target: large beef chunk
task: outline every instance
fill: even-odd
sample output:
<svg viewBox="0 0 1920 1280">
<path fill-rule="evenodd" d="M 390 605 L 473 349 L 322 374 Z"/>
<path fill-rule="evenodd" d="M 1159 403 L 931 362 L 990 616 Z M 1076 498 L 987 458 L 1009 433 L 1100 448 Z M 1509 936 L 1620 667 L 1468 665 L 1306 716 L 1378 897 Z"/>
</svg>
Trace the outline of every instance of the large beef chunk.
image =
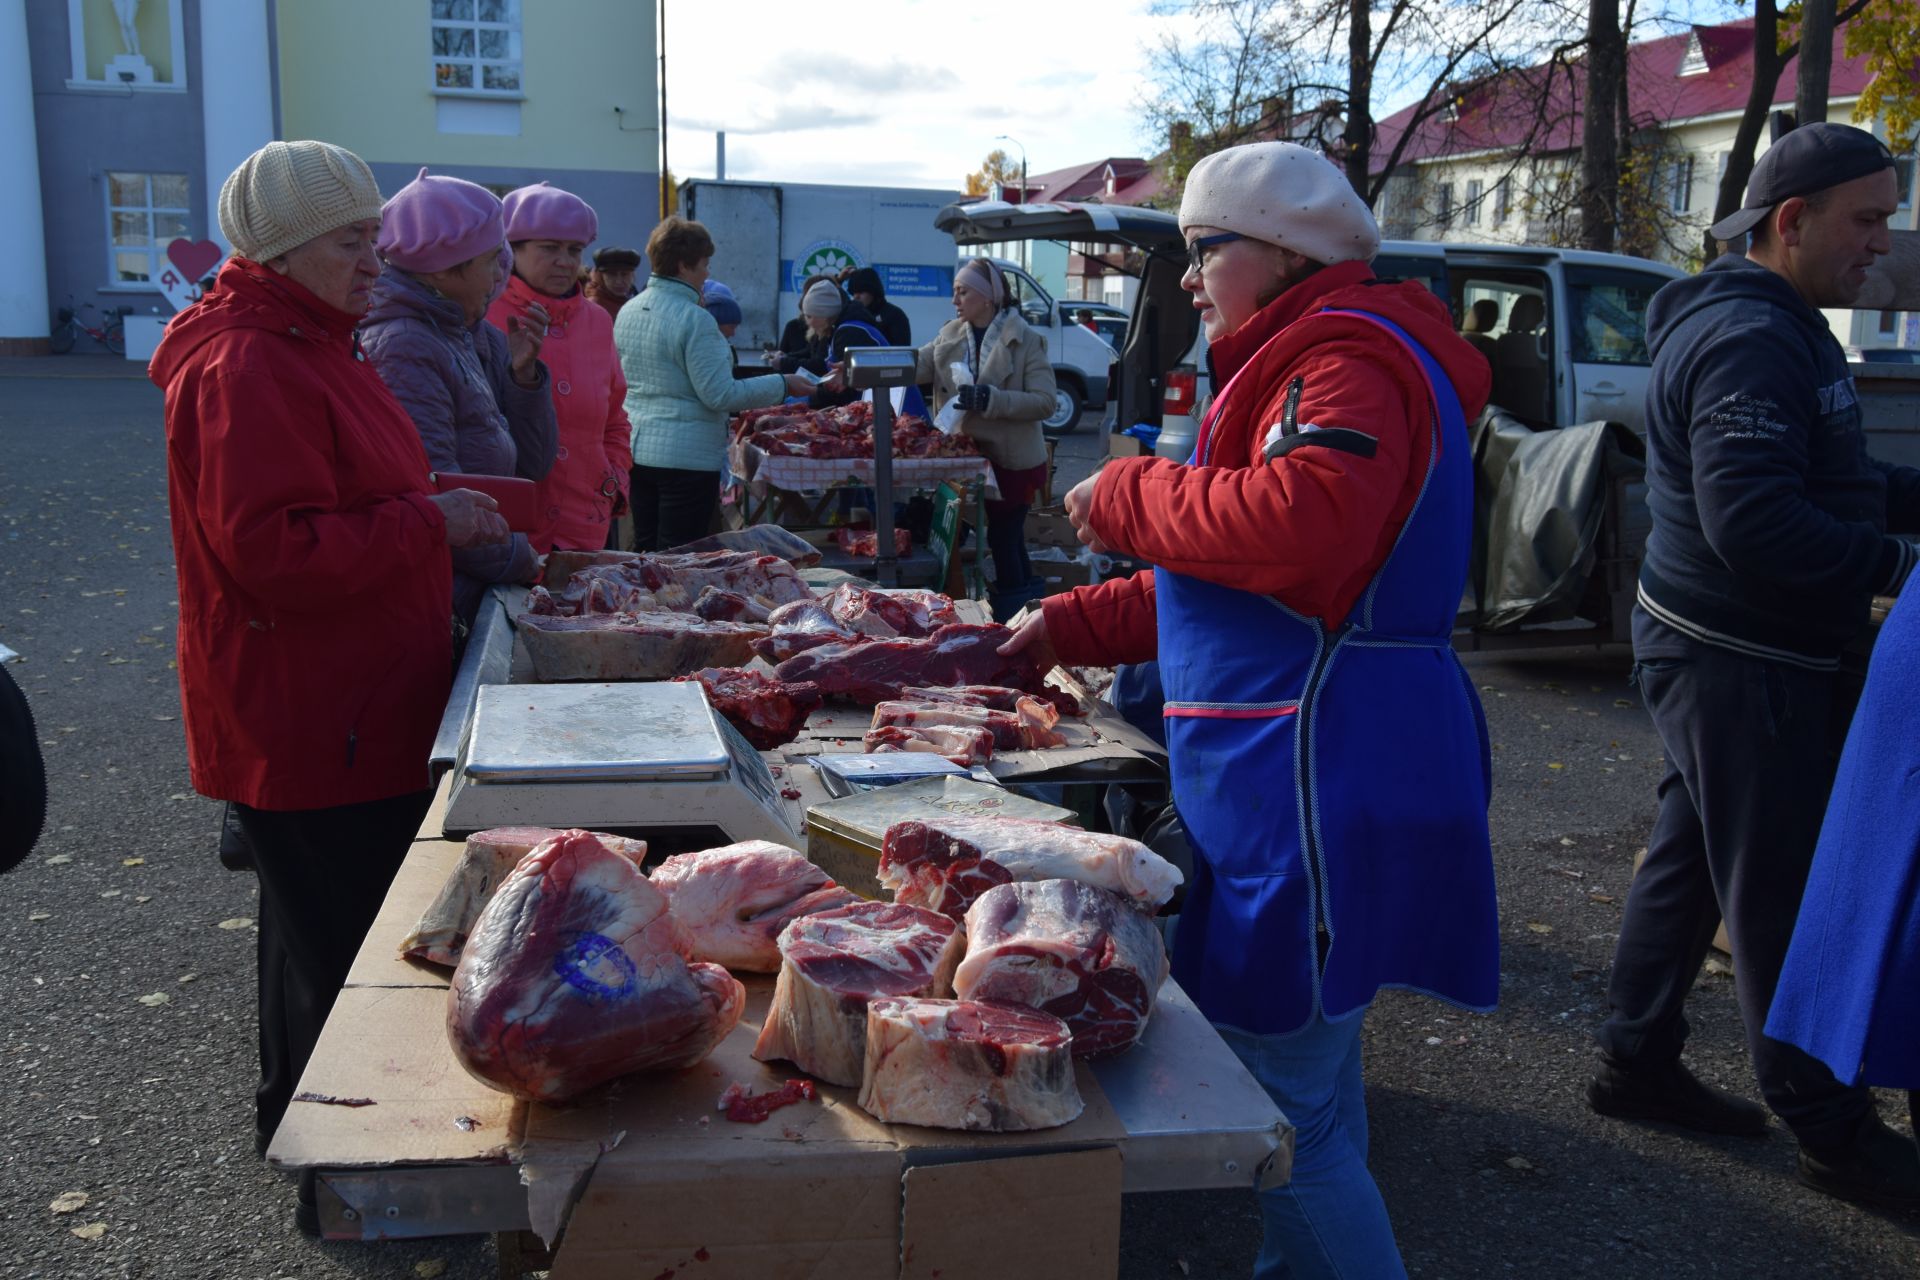
<svg viewBox="0 0 1920 1280">
<path fill-rule="evenodd" d="M 862 1082 L 868 1001 L 879 995 L 943 996 L 951 993 L 951 978 L 962 949 L 961 932 L 951 919 L 917 908 L 878 902 L 864 902 L 804 917 L 790 924 L 778 940 L 783 962 L 767 1017 L 752 1055 L 759 1060 L 787 1059 L 809 1074 L 828 1082 L 854 1088 Z"/>
<path fill-rule="evenodd" d="M 1151 920 L 1112 892 L 1065 879 L 998 885 L 979 897 L 967 914 L 967 956 L 955 974 L 955 992 L 961 999 L 1006 1001 L 1040 1009 L 1062 1018 L 1072 1030 L 1074 1056 L 1090 1056 L 1132 1046 L 1143 1031 L 1169 967 L 1163 939 Z"/>
<path fill-rule="evenodd" d="M 1012 1004 L 882 996 L 869 1002 L 864 1069 L 858 1104 L 880 1121 L 962 1130 L 1006 1132 L 1048 1128 L 1068 1123 L 1083 1111 L 1071 1057 L 1071 1031 L 1061 1019 L 1038 1010 Z"/>
<path fill-rule="evenodd" d="M 674 918 L 688 936 L 693 957 L 741 972 L 776 973 L 782 961 L 777 941 L 782 930 L 796 918 L 860 901 L 855 894 L 838 886 L 827 874 L 790 847 L 756 840 L 669 857 L 653 872 L 650 882 L 667 896 Z"/>
<path fill-rule="evenodd" d="M 1116 892 L 1140 909 L 1151 910 L 1166 904 L 1183 878 L 1179 870 L 1141 842 L 1117 835 L 1093 833 L 1043 820 L 953 814 L 892 824 L 884 835 L 878 877 L 899 902 L 926 907 L 961 920 L 978 897 L 997 884 L 1065 878 Z"/>
<path fill-rule="evenodd" d="M 1008 657 L 997 652 L 1013 633 L 998 624 L 955 624 L 941 626 L 926 638 L 823 644 L 782 661 L 775 670 L 780 679 L 814 681 L 826 696 L 869 706 L 899 697 L 903 689 L 914 686 L 982 684 L 1011 686 L 1035 693 L 1044 687 L 1042 675 L 1026 652 Z"/>
<path fill-rule="evenodd" d="M 740 732 L 747 742 L 758 750 L 770 750 L 793 741 L 803 729 L 809 715 L 823 703 L 819 687 L 809 682 L 784 682 L 745 668 L 706 668 L 679 679 L 696 681 L 704 687 L 710 705 Z"/>
<path fill-rule="evenodd" d="M 669 912 L 667 899 L 645 879 L 636 863 L 582 830 L 568 830 L 542 843 L 521 861 L 487 906 L 461 954 L 449 992 L 446 1023 L 454 1052 L 468 1072 L 493 1087 L 533 1102 L 563 1100 L 632 1071 L 688 1067 L 704 1058 L 737 1023 L 744 1006 L 745 988 L 719 965 L 688 961 L 689 941 Z"/>
</svg>

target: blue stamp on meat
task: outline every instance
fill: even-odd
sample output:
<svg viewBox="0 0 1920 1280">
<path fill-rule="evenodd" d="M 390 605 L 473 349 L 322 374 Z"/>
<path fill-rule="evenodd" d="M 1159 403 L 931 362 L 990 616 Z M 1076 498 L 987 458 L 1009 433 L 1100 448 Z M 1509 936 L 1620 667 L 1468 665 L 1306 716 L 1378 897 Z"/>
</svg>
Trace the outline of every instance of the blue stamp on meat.
<svg viewBox="0 0 1920 1280">
<path fill-rule="evenodd" d="M 625 997 L 634 991 L 637 976 L 634 962 L 617 943 L 599 934 L 584 932 L 573 936 L 554 956 L 554 972 L 576 989 L 595 999 L 612 1000 Z"/>
</svg>

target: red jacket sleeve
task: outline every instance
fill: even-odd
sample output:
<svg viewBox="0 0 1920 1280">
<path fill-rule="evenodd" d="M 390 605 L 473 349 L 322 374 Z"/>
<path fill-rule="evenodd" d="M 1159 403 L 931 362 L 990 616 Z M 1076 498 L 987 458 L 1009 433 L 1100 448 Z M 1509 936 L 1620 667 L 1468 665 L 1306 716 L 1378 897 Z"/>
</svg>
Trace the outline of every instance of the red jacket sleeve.
<svg viewBox="0 0 1920 1280">
<path fill-rule="evenodd" d="M 446 554 L 445 518 L 424 494 L 410 494 L 351 510 L 341 510 L 334 480 L 333 427 L 326 420 L 288 405 L 281 383 L 263 373 L 214 373 L 201 380 L 198 395 L 197 516 L 210 549 L 230 576 L 253 597 L 288 612 L 338 608 L 342 600 L 384 587 L 384 574 L 403 570 L 436 548 Z"/>
<path fill-rule="evenodd" d="M 616 359 L 612 365 L 609 409 L 604 438 L 604 448 L 608 465 L 616 481 L 619 501 L 629 497 L 630 471 L 633 465 L 630 420 L 623 404 L 628 387 L 621 367 Z"/>
<path fill-rule="evenodd" d="M 1350 339 L 1323 343 L 1288 367 L 1257 419 L 1250 455 L 1219 466 L 1189 467 L 1167 459 L 1135 458 L 1107 464 L 1095 489 L 1090 522 L 1101 540 L 1122 553 L 1210 582 L 1277 598 L 1298 612 L 1337 624 L 1384 561 L 1413 502 L 1410 481 L 1416 462 L 1425 473 L 1427 412 L 1414 413 L 1408 387 L 1379 369 L 1378 350 Z M 1303 384 L 1296 419 L 1302 427 L 1345 428 L 1376 439 L 1372 457 L 1306 442 L 1268 463 L 1264 459 L 1266 427 L 1279 422 L 1286 389 L 1297 377 Z"/>
<path fill-rule="evenodd" d="M 1146 570 L 1129 577 L 1080 588 L 1047 598 L 1042 605 L 1049 641 L 1062 662 L 1073 665 L 1111 666 L 1153 660 L 1157 655 L 1157 621 L 1154 571 Z"/>
</svg>

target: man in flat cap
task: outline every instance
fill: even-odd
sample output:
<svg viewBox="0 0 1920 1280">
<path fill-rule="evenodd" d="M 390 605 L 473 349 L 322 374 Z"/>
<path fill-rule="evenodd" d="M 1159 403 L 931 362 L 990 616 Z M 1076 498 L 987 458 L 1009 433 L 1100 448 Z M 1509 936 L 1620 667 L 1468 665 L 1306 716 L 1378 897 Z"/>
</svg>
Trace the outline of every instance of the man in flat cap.
<svg viewBox="0 0 1920 1280">
<path fill-rule="evenodd" d="M 1890 534 L 1920 530 L 1920 472 L 1868 458 L 1853 379 L 1820 309 L 1852 306 L 1875 260 L 1890 251 L 1888 221 L 1898 204 L 1892 154 L 1869 132 L 1822 122 L 1787 133 L 1756 164 L 1743 209 L 1711 228 L 1721 241 L 1752 235 L 1746 255 L 1724 254 L 1695 277 L 1666 285 L 1648 307 L 1648 339 L 1654 360 L 1647 401 L 1648 491 L 1653 520 L 1633 621 L 1635 677 L 1665 748 L 1658 816 L 1625 910 L 1608 991 L 1613 1012 L 1597 1032 L 1602 1061 L 1587 1096 L 1601 1115 L 1666 1122 L 1706 1132 L 1759 1135 L 1767 1130 L 1765 1109 L 1695 1078 L 1680 1059 L 1688 1028 L 1682 1009 L 1719 921 L 1725 919 L 1735 959 L 1737 992 L 1762 1097 L 1798 1138 L 1800 1180 L 1841 1198 L 1888 1206 L 1920 1206 L 1920 1155 L 1879 1119 L 1866 1089 L 1844 1086 L 1815 1058 L 1763 1034 L 1858 688 L 1840 674 L 1840 653 L 1865 627 L 1871 596 L 1898 594 L 1915 563 L 1915 547 Z"/>
</svg>

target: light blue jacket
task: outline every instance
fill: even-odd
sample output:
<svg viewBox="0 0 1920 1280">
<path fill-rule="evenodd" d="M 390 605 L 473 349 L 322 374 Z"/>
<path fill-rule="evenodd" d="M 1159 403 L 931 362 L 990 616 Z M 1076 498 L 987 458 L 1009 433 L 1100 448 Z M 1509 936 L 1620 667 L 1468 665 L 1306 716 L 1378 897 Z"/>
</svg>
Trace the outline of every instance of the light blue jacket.
<svg viewBox="0 0 1920 1280">
<path fill-rule="evenodd" d="M 628 388 L 625 405 L 631 426 L 632 455 L 637 466 L 720 472 L 725 458 L 727 420 L 732 413 L 778 403 L 785 394 L 785 380 L 777 374 L 741 380 L 734 379 L 732 350 L 694 288 L 683 280 L 655 274 L 640 294 L 621 308 L 614 325 L 614 341 Z"/>
</svg>

